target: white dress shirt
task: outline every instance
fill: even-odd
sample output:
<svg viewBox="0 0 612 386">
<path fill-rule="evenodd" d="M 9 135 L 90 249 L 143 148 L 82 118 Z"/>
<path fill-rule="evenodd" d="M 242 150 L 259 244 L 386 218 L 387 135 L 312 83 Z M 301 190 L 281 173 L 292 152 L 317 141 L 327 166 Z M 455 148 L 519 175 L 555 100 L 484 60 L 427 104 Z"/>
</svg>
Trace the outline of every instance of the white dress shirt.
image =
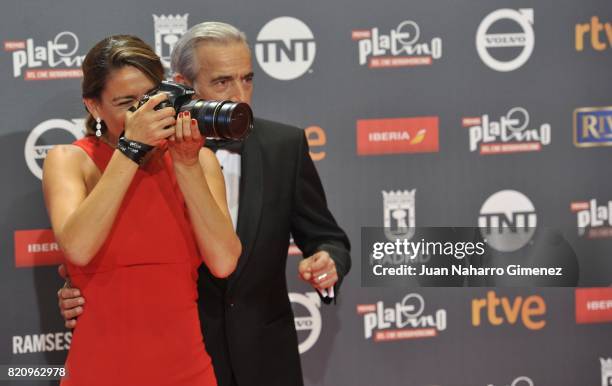
<svg viewBox="0 0 612 386">
<path fill-rule="evenodd" d="M 236 153 L 221 149 L 214 152 L 221 166 L 223 175 L 225 180 L 226 192 L 226 197 L 231 218 L 234 228 L 236 231 L 239 206 L 239 192 L 241 172 L 241 155 Z M 319 291 L 323 297 L 334 298 L 334 288 L 333 287 Z"/>
<path fill-rule="evenodd" d="M 234 228 L 236 231 L 239 204 L 239 191 L 241 172 L 241 155 L 236 153 L 230 152 L 226 150 L 218 150 L 215 154 L 221 166 L 223 175 L 225 180 L 226 192 L 226 197 L 231 218 Z"/>
</svg>

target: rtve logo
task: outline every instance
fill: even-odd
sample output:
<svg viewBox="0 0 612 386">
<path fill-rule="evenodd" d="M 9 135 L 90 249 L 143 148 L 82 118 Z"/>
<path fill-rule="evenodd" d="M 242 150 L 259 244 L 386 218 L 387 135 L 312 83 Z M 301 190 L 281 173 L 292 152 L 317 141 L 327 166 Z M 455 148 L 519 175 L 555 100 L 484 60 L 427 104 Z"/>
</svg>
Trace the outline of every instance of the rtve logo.
<svg viewBox="0 0 612 386">
<path fill-rule="evenodd" d="M 318 126 L 310 126 L 304 129 L 308 144 L 310 149 L 309 153 L 312 160 L 317 161 L 323 160 L 326 156 L 325 146 L 327 142 L 326 134 L 324 129 Z"/>
<path fill-rule="evenodd" d="M 255 46 L 255 53 L 260 67 L 271 77 L 281 80 L 290 80 L 298 78 L 308 71 L 314 60 L 316 52 L 316 44 L 312 32 L 308 26 L 300 20 L 292 17 L 279 17 L 268 22 L 259 32 Z"/>
<path fill-rule="evenodd" d="M 578 51 L 583 51 L 585 46 L 585 41 L 590 34 L 590 44 L 593 49 L 597 51 L 603 51 L 612 47 L 612 23 L 602 23 L 597 15 L 590 18 L 590 23 L 576 24 L 575 29 L 575 49 Z"/>
<path fill-rule="evenodd" d="M 546 312 L 546 304 L 541 296 L 533 295 L 525 298 L 518 296 L 512 300 L 507 297 L 498 297 L 494 291 L 488 291 L 486 298 L 472 299 L 472 325 L 477 328 L 485 320 L 494 326 L 500 326 L 505 322 L 511 325 L 520 323 L 529 330 L 539 330 L 546 326 L 546 322 L 544 319 Z"/>
</svg>

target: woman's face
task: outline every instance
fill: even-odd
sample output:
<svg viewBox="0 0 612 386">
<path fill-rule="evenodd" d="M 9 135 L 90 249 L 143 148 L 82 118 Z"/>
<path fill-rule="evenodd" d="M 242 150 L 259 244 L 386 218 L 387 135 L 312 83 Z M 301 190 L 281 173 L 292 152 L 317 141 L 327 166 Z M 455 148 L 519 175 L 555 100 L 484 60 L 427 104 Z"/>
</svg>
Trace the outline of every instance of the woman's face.
<svg viewBox="0 0 612 386">
<path fill-rule="evenodd" d="M 135 67 L 127 65 L 119 69 L 115 70 L 109 75 L 104 89 L 99 99 L 86 99 L 85 102 L 90 112 L 95 118 L 100 117 L 105 123 L 110 135 L 114 137 L 118 137 L 124 129 L 125 112 L 132 106 L 144 95 L 152 91 L 158 86 L 143 73 Z"/>
</svg>

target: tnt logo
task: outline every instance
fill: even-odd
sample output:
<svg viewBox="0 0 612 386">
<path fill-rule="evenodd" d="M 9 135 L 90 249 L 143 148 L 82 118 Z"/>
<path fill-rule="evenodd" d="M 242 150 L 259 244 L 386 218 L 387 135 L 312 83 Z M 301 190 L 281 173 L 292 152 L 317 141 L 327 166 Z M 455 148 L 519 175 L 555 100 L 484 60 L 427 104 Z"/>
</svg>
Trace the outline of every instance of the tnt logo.
<svg viewBox="0 0 612 386">
<path fill-rule="evenodd" d="M 531 201 L 523 194 L 517 191 L 511 190 L 504 190 L 494 194 L 487 199 L 480 210 L 479 225 L 482 235 L 490 246 L 499 251 L 504 252 L 513 252 L 525 246 L 532 239 L 537 223 L 537 215 L 534 207 Z"/>
<path fill-rule="evenodd" d="M 271 77 L 281 80 L 290 80 L 298 78 L 309 70 L 314 60 L 316 52 L 316 44 L 312 33 L 308 26 L 298 19 L 291 17 L 279 17 L 268 22 L 259 32 L 255 46 L 256 57 L 261 68 Z"/>
</svg>

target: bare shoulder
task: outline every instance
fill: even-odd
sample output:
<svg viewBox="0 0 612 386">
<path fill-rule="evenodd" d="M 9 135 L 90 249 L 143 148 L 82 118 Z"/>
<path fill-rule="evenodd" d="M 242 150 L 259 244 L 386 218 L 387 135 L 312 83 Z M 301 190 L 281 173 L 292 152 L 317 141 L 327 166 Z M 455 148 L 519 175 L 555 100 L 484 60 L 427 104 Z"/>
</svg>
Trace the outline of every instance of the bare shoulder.
<svg viewBox="0 0 612 386">
<path fill-rule="evenodd" d="M 43 171 L 43 177 L 62 172 L 70 171 L 73 172 L 82 172 L 87 169 L 93 163 L 83 149 L 77 146 L 70 144 L 64 145 L 56 145 L 48 152 L 44 162 Z"/>
<path fill-rule="evenodd" d="M 83 149 L 75 145 L 69 144 L 62 145 L 56 145 L 48 152 L 46 157 L 45 162 L 63 162 L 78 161 L 82 161 L 86 158 L 88 158 L 87 155 Z"/>
<path fill-rule="evenodd" d="M 218 169 L 220 170 L 220 165 L 217 158 L 214 153 L 209 149 L 203 146 L 199 153 L 199 160 L 201 165 L 205 172 L 209 172 Z"/>
</svg>

